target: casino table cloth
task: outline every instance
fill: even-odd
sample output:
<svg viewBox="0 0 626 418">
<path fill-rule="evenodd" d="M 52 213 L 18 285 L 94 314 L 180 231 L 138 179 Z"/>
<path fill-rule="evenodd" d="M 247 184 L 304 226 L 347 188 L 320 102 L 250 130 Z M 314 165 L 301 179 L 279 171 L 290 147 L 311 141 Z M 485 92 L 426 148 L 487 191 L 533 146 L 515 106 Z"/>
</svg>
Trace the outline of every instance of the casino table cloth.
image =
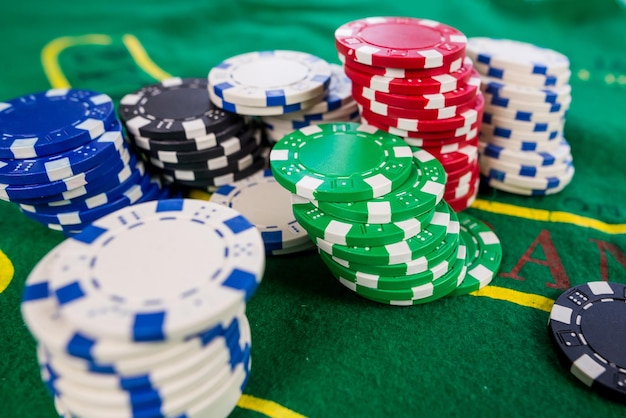
<svg viewBox="0 0 626 418">
<path fill-rule="evenodd" d="M 553 302 L 565 289 L 590 281 L 626 282 L 626 119 L 626 6 L 621 1 L 511 0 L 451 0 L 428 2 L 351 0 L 302 2 L 279 0 L 241 0 L 228 2 L 164 1 L 48 2 L 33 0 L 26 2 L 4 2 L 0 16 L 1 35 L 0 100 L 57 87 L 75 87 L 105 92 L 117 102 L 127 93 L 170 76 L 205 77 L 212 67 L 228 57 L 255 50 L 286 49 L 307 52 L 338 64 L 333 33 L 342 23 L 369 16 L 409 16 L 437 20 L 461 30 L 465 35 L 514 39 L 553 49 L 570 57 L 573 101 L 565 125 L 565 136 L 571 145 L 576 171 L 573 182 L 557 195 L 524 197 L 484 187 L 467 212 L 488 223 L 502 241 L 503 257 L 499 273 L 489 286 L 467 296 L 451 297 L 415 307 L 386 306 L 370 302 L 338 284 L 316 252 L 268 257 L 263 282 L 246 307 L 252 334 L 252 374 L 232 417 L 312 417 L 575 416 L 625 416 L 624 405 L 598 395 L 580 382 L 559 363 L 545 328 Z M 0 200 L 0 417 L 53 417 L 55 408 L 41 381 L 35 353 L 35 342 L 20 316 L 20 303 L 25 279 L 39 260 L 66 237 L 25 217 L 15 205 Z M 138 252 L 136 263 L 150 263 L 150 255 Z"/>
</svg>

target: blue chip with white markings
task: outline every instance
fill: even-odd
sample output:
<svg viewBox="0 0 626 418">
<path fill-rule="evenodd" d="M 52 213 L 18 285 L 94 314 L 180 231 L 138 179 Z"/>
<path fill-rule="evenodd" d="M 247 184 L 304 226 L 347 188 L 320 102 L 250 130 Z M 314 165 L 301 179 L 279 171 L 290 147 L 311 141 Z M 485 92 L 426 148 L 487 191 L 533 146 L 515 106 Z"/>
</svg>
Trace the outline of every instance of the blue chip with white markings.
<svg viewBox="0 0 626 418">
<path fill-rule="evenodd" d="M 33 158 L 60 153 L 74 149 L 99 137 L 116 121 L 115 108 L 110 96 L 98 92 L 76 89 L 54 89 L 19 97 L 0 103 L 0 159 L 16 159 Z"/>
<path fill-rule="evenodd" d="M 74 149 L 53 155 L 34 158 L 24 159 L 0 160 L 0 183 L 13 184 L 32 184 L 50 182 L 68 178 L 86 171 L 100 164 L 120 151 L 124 144 L 120 123 L 117 123 L 97 138 Z"/>
<path fill-rule="evenodd" d="M 111 177 L 127 166 L 130 159 L 130 154 L 127 147 L 123 145 L 120 150 L 104 162 L 86 171 L 73 176 L 48 182 L 28 184 L 12 184 L 0 183 L 0 199 L 24 204 L 24 200 L 35 200 L 45 198 L 49 201 L 53 199 L 53 197 L 73 190 L 82 188 L 93 182 L 97 184 L 111 180 Z"/>
<path fill-rule="evenodd" d="M 151 341 L 180 340 L 235 315 L 242 304 L 248 301 L 261 281 L 265 266 L 265 256 L 263 242 L 260 234 L 253 224 L 237 211 L 214 203 L 190 199 L 170 199 L 142 203 L 127 207 L 101 218 L 69 240 L 66 253 L 52 266 L 50 282 L 61 314 L 67 318 L 81 331 L 97 330 L 99 335 L 124 341 Z M 151 263 L 136 263 L 137 257 L 149 258 Z"/>
</svg>

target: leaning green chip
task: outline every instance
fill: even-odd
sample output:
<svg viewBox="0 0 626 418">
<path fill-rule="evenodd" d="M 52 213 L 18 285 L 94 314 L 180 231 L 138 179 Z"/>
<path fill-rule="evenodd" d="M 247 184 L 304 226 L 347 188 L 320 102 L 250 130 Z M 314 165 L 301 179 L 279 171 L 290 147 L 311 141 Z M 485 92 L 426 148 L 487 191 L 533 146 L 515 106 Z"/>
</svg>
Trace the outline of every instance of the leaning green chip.
<svg viewBox="0 0 626 418">
<path fill-rule="evenodd" d="M 408 177 L 411 171 L 413 157 L 410 148 L 401 138 L 370 126 L 353 123 L 329 123 L 317 125 L 312 125 L 290 133 L 275 144 L 270 154 L 270 163 L 273 175 L 278 183 L 296 195 L 313 200 L 340 202 L 348 202 L 372 199 L 389 193 L 400 186 Z"/>
<path fill-rule="evenodd" d="M 454 226 L 454 222 L 451 222 L 451 213 L 455 213 L 443 199 L 437 207 L 434 215 L 429 225 L 414 237 L 394 243 L 381 246 L 346 246 L 331 243 L 320 238 L 314 239 L 319 249 L 333 256 L 352 262 L 373 265 L 379 265 L 405 263 L 429 253 L 442 242 L 449 228 Z"/>
<path fill-rule="evenodd" d="M 457 215 L 454 211 L 450 211 L 450 223 L 443 241 L 436 246 L 431 252 L 417 257 L 406 262 L 393 264 L 370 265 L 348 261 L 335 256 L 331 257 L 332 260 L 346 268 L 366 274 L 386 276 L 394 276 L 415 275 L 426 271 L 432 269 L 443 261 L 454 255 L 459 244 L 459 230 L 460 228 Z"/>
<path fill-rule="evenodd" d="M 412 274 L 393 276 L 388 276 L 366 273 L 359 271 L 353 270 L 345 266 L 323 251 L 319 252 L 320 256 L 335 277 L 339 277 L 352 282 L 361 287 L 365 287 L 384 290 L 404 290 L 424 285 L 438 279 L 447 273 L 457 260 L 458 247 L 447 258 L 430 268 L 416 274 Z"/>
<path fill-rule="evenodd" d="M 420 233 L 431 221 L 434 215 L 434 209 L 416 217 L 401 221 L 381 224 L 359 223 L 344 220 L 326 213 L 314 205 L 309 200 L 294 196 L 292 200 L 292 210 L 296 220 L 307 232 L 309 236 L 313 236 L 335 244 L 351 246 L 380 246 L 408 239 Z"/>
<path fill-rule="evenodd" d="M 464 246 L 460 245 L 457 250 L 457 256 L 455 261 L 451 268 L 442 276 L 433 281 L 411 288 L 403 290 L 384 290 L 365 287 L 354 283 L 341 277 L 336 277 L 342 284 L 365 298 L 381 303 L 395 305 L 412 305 L 421 304 L 437 300 L 451 293 L 463 279 L 466 273 L 465 259 L 466 257 L 466 250 Z"/>
<path fill-rule="evenodd" d="M 439 160 L 425 150 L 418 149 L 413 154 L 413 162 L 410 175 L 398 188 L 389 193 L 377 198 L 366 201 L 342 202 L 312 202 L 325 212 L 344 219 L 356 222 L 371 223 L 379 224 L 402 221 L 416 216 L 429 210 L 440 202 L 444 195 L 446 178 L 446 172 Z"/>
<path fill-rule="evenodd" d="M 454 296 L 464 295 L 480 289 L 489 284 L 497 273 L 499 269 L 502 257 L 502 249 L 501 244 L 496 234 L 486 225 L 478 219 L 464 212 L 459 212 L 460 228 L 460 234 L 467 248 L 467 257 L 466 261 L 467 273 L 461 285 L 450 294 Z"/>
</svg>

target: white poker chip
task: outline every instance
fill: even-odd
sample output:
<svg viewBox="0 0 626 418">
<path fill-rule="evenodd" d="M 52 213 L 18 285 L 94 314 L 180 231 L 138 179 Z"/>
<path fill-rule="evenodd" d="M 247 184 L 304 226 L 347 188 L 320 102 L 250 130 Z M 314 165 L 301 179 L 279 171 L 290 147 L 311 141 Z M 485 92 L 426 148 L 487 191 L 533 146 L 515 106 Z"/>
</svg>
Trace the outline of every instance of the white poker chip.
<svg viewBox="0 0 626 418">
<path fill-rule="evenodd" d="M 285 106 L 303 102 L 323 95 L 327 90 L 330 82 L 332 70 L 328 62 L 318 57 L 303 52 L 283 50 L 251 52 L 231 57 L 212 68 L 208 75 L 209 91 L 227 103 L 256 107 L 275 106 Z"/>
<path fill-rule="evenodd" d="M 100 336 L 126 341 L 154 341 L 181 340 L 234 316 L 242 303 L 247 302 L 261 281 L 265 266 L 265 256 L 261 237 L 257 229 L 243 216 L 235 210 L 213 203 L 190 199 L 171 199 L 148 202 L 128 207 L 100 219 L 68 241 L 66 250 L 50 269 L 50 285 L 58 305 L 59 312 L 79 330 L 95 332 Z"/>
<path fill-rule="evenodd" d="M 297 246 L 310 242 L 306 230 L 300 226 L 293 215 L 291 201 L 291 193 L 277 183 L 272 174 L 271 170 L 267 169 L 247 178 L 231 184 L 222 186 L 212 194 L 209 201 L 231 208 L 239 212 L 254 224 L 261 234 L 265 247 L 266 253 Z"/>
<path fill-rule="evenodd" d="M 468 39 L 466 50 L 467 55 L 476 63 L 483 64 L 502 69 L 511 69 L 526 74 L 558 75 L 568 73 L 570 64 L 569 59 L 563 54 L 554 50 L 515 40 L 485 38 L 487 37 L 475 37 Z"/>
</svg>

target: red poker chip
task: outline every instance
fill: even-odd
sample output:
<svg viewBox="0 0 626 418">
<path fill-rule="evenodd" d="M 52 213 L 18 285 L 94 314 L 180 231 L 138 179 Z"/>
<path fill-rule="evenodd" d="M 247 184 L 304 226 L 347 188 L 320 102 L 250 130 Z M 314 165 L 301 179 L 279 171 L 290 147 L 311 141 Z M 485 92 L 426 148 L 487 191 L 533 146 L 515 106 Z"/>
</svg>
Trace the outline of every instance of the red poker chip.
<svg viewBox="0 0 626 418">
<path fill-rule="evenodd" d="M 446 178 L 446 189 L 451 188 L 453 189 L 463 185 L 473 183 L 480 175 L 480 166 L 476 164 L 476 167 L 471 171 L 467 172 L 461 176 L 456 178 L 457 179 L 452 179 Z"/>
<path fill-rule="evenodd" d="M 382 103 L 394 106 L 419 109 L 435 109 L 463 104 L 471 101 L 479 94 L 480 76 L 475 71 L 465 85 L 460 86 L 455 90 L 451 92 L 437 94 L 411 95 L 394 94 L 378 91 L 356 82 L 352 81 L 352 88 L 353 94 L 357 95 Z"/>
<path fill-rule="evenodd" d="M 466 146 L 456 151 L 442 154 L 428 148 L 423 148 L 437 158 L 440 161 L 446 172 L 453 172 L 468 166 L 469 165 L 474 166 L 478 164 L 478 146 Z"/>
<path fill-rule="evenodd" d="M 469 173 L 474 171 L 476 166 L 479 165 L 477 161 L 464 167 L 459 168 L 453 171 L 446 171 L 446 181 L 451 183 L 460 182 L 463 177 Z"/>
<path fill-rule="evenodd" d="M 356 61 L 339 53 L 338 55 L 339 59 L 344 66 L 350 67 L 357 71 L 372 75 L 377 75 L 395 78 L 419 78 L 430 77 L 453 73 L 458 71 L 465 65 L 473 66 L 472 60 L 468 57 L 460 58 L 451 62 L 449 65 L 436 68 L 424 69 L 391 68 L 371 66 Z"/>
<path fill-rule="evenodd" d="M 447 131 L 433 132 L 419 132 L 407 131 L 388 126 L 362 117 L 361 119 L 362 123 L 368 124 L 397 136 L 400 136 L 406 139 L 414 140 L 416 143 L 410 144 L 416 146 L 421 146 L 416 142 L 421 141 L 425 142 L 430 141 L 448 141 L 451 143 L 458 142 L 474 138 L 475 134 L 477 134 L 480 127 L 480 122 L 477 122 L 468 127 L 461 128 Z"/>
<path fill-rule="evenodd" d="M 473 72 L 473 67 L 464 67 L 456 73 L 420 78 L 396 78 L 374 75 L 370 75 L 353 69 L 352 67 L 344 66 L 344 71 L 346 75 L 352 82 L 365 86 L 374 90 L 394 94 L 411 95 L 440 94 L 452 92 L 467 84 Z"/>
<path fill-rule="evenodd" d="M 478 146 L 479 137 L 477 134 L 477 129 L 473 128 L 469 135 L 471 135 L 469 138 L 461 141 L 448 143 L 444 143 L 434 140 L 432 141 L 416 140 L 412 138 L 403 138 L 408 145 L 422 148 L 430 152 L 440 154 L 445 154 L 455 152 L 465 146 Z"/>
<path fill-rule="evenodd" d="M 358 93 L 353 91 L 353 99 L 359 104 L 375 113 L 379 114 L 383 116 L 388 116 L 400 118 L 425 119 L 430 120 L 439 120 L 446 119 L 457 116 L 475 106 L 477 98 L 458 106 L 453 106 L 436 109 L 419 109 L 393 106 L 375 101 L 364 97 Z"/>
<path fill-rule="evenodd" d="M 368 121 L 375 122 L 404 131 L 425 132 L 436 132 L 454 130 L 464 127 L 469 127 L 478 121 L 484 107 L 484 99 L 482 95 L 478 95 L 474 107 L 454 117 L 441 120 L 429 120 L 402 118 L 395 118 L 388 116 L 382 116 L 360 106 L 361 116 Z"/>
<path fill-rule="evenodd" d="M 467 39 L 463 33 L 456 29 L 436 21 L 404 17 L 370 17 L 349 22 L 337 28 L 334 35 L 336 48 L 343 55 L 362 64 L 381 67 L 422 69 L 437 68 L 448 65 L 455 60 L 465 55 Z"/>
<path fill-rule="evenodd" d="M 472 205 L 476 198 L 479 189 L 480 177 L 470 188 L 468 194 L 457 199 L 444 199 L 454 211 L 458 213 L 464 210 Z"/>
</svg>

